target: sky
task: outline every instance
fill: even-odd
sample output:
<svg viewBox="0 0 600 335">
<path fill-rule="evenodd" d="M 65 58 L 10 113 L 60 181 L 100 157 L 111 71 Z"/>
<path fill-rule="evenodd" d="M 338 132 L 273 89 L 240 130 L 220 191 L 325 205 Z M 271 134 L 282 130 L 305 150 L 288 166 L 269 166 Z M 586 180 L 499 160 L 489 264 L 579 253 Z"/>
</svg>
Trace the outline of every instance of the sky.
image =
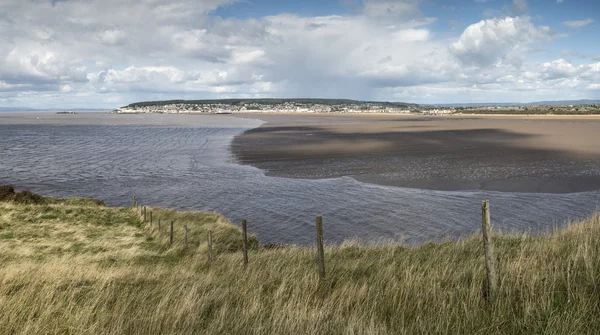
<svg viewBox="0 0 600 335">
<path fill-rule="evenodd" d="M 424 104 L 492 102 L 527 102 L 549 100 L 600 99 L 600 0 L 307 0 L 301 1 L 273 0 L 0 0 L 0 107 L 61 108 L 114 108 L 138 101 L 174 99 L 297 97 L 336 98 L 383 101 L 400 101 Z"/>
</svg>

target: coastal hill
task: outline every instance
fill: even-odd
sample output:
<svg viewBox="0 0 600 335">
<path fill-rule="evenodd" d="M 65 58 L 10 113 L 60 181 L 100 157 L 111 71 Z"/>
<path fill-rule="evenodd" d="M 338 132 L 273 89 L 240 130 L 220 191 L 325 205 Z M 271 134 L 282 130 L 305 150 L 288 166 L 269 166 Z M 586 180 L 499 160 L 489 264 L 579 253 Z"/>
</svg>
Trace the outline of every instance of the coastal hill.
<svg viewBox="0 0 600 335">
<path fill-rule="evenodd" d="M 263 99 L 225 99 L 203 100 L 172 100 L 136 102 L 115 110 L 114 113 L 210 113 L 269 112 L 292 113 L 296 112 L 319 113 L 374 113 L 397 114 L 452 114 L 456 113 L 473 114 L 530 114 L 583 115 L 600 114 L 600 107 L 595 100 L 559 101 L 552 101 L 525 103 L 479 103 L 423 105 L 403 102 L 369 101 L 364 101 L 345 99 L 318 99 L 308 98 L 286 99 L 267 98 Z"/>
<path fill-rule="evenodd" d="M 271 106 L 287 104 L 302 105 L 321 105 L 334 106 L 357 105 L 372 106 L 374 105 L 388 107 L 397 107 L 406 108 L 419 106 L 416 104 L 401 102 L 387 102 L 365 101 L 346 99 L 329 99 L 307 98 L 265 98 L 263 99 L 224 99 L 202 100 L 176 100 L 154 101 L 138 102 L 125 106 L 130 108 L 139 107 L 172 105 L 176 104 L 195 105 L 211 105 L 216 104 L 236 106 L 252 105 L 250 106 L 258 105 Z"/>
<path fill-rule="evenodd" d="M 109 207 L 90 199 L 52 199 L 27 192 L 17 193 L 10 187 L 0 188 L 0 319 L 0 334 L 439 334 L 443 333 L 462 334 L 593 334 L 600 328 L 599 308 L 600 294 L 600 216 L 596 214 L 563 230 L 536 237 L 494 234 L 499 287 L 497 298 L 486 300 L 482 294 L 485 270 L 482 237 L 477 235 L 457 242 L 430 243 L 411 248 L 398 244 L 369 246 L 351 242 L 325 248 L 326 279 L 319 281 L 314 249 L 309 247 L 283 246 L 261 246 L 250 236 L 249 263 L 245 268 L 242 261 L 242 235 L 239 229 L 217 213 L 183 212 L 147 207 L 153 214 L 153 223 L 145 222 L 138 209 Z M 212 231 L 213 261 L 209 263 L 208 230 Z M 175 236 L 172 245 L 169 238 L 169 222 L 174 222 Z M 184 224 L 189 228 L 187 249 L 184 244 Z M 323 227 L 327 236 L 327 217 Z M 252 233 L 252 221 L 247 227 Z"/>
<path fill-rule="evenodd" d="M 297 99 L 229 99 L 207 100 L 177 100 L 157 101 L 139 102 L 117 109 L 116 113 L 219 113 L 264 111 L 273 112 L 311 112 L 318 113 L 341 112 L 376 112 L 399 113 L 409 113 L 419 105 L 401 102 L 386 102 L 362 101 L 343 99 L 323 99 L 299 98 Z"/>
</svg>

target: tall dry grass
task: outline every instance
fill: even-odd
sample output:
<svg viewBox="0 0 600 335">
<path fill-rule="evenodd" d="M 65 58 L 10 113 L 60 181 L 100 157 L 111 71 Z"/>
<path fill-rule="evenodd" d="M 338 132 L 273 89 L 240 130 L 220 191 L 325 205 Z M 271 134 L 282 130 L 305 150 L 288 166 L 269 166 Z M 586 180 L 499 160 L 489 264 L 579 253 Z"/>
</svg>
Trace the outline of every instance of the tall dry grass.
<svg viewBox="0 0 600 335">
<path fill-rule="evenodd" d="M 484 271 L 482 243 L 480 237 L 410 248 L 394 245 L 368 247 L 353 243 L 325 249 L 327 280 L 319 286 L 314 251 L 308 248 L 294 247 L 278 249 L 253 248 L 250 253 L 250 265 L 243 270 L 239 230 L 215 213 L 185 213 L 153 209 L 155 219 L 161 216 L 162 232 L 142 224 L 130 209 L 83 205 L 73 202 L 44 205 L 0 204 L 0 334 L 357 334 L 414 334 L 418 333 L 465 334 L 533 334 L 595 334 L 600 327 L 600 216 L 596 214 L 561 231 L 537 237 L 521 236 L 494 236 L 500 285 L 499 299 L 489 305 L 481 298 Z M 178 231 L 175 248 L 168 248 L 167 220 L 190 225 L 190 249 L 184 250 L 181 245 L 182 233 Z M 207 264 L 206 232 L 209 228 L 214 231 L 217 256 L 213 264 Z"/>
</svg>

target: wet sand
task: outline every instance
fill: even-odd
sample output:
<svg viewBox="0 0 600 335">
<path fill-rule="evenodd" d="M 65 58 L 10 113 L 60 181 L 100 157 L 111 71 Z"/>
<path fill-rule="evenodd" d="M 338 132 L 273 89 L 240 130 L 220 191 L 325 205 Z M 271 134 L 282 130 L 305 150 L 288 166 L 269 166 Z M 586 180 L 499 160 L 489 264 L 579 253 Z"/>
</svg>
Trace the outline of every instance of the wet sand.
<svg viewBox="0 0 600 335">
<path fill-rule="evenodd" d="M 439 190 L 489 190 L 511 192 L 567 193 L 600 190 L 600 117 L 596 116 L 445 116 L 343 115 L 287 114 L 248 114 L 237 117 L 258 118 L 265 122 L 261 127 L 250 130 L 235 138 L 232 144 L 232 151 L 239 162 L 265 170 L 268 175 L 295 178 L 317 179 L 350 176 L 360 181 L 383 185 Z"/>
</svg>

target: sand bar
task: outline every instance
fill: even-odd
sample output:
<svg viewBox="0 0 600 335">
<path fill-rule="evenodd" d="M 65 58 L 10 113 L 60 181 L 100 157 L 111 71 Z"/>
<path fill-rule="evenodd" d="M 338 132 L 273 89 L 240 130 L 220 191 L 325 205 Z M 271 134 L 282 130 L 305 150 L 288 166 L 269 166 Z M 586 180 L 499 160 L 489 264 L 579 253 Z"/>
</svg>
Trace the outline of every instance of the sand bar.
<svg viewBox="0 0 600 335">
<path fill-rule="evenodd" d="M 361 181 L 384 185 L 441 190 L 491 190 L 513 192 L 569 193 L 596 190 L 600 189 L 600 116 L 470 116 L 359 115 L 263 114 L 241 116 L 260 119 L 266 122 L 261 127 L 250 130 L 234 139 L 231 149 L 239 161 L 265 170 L 268 175 L 296 178 L 326 178 L 349 176 Z"/>
</svg>

